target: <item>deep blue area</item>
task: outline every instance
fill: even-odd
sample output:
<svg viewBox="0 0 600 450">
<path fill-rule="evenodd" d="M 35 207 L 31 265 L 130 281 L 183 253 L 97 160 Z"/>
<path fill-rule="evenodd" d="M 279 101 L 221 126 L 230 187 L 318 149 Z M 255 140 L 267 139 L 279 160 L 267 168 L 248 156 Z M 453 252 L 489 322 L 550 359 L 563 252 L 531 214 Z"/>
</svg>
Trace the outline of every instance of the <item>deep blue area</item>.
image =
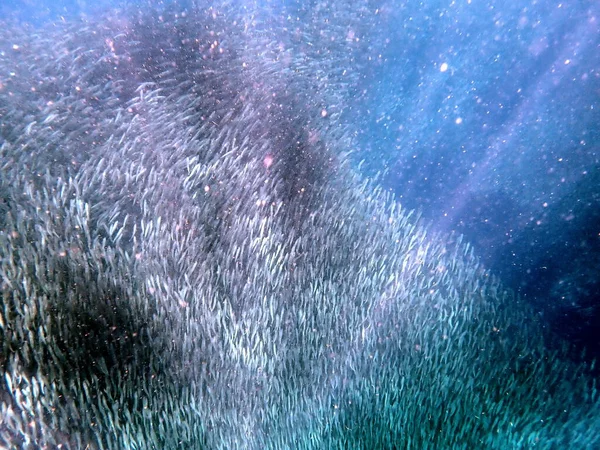
<svg viewBox="0 0 600 450">
<path fill-rule="evenodd" d="M 550 2 L 463 2 L 448 7 L 409 1 L 388 6 L 385 39 L 378 50 L 382 54 L 365 83 L 366 100 L 354 106 L 349 121 L 366 121 L 360 140 L 367 171 L 387 170 L 384 183 L 397 194 L 404 206 L 420 210 L 437 230 L 464 233 L 490 270 L 533 305 L 552 329 L 595 356 L 600 356 L 600 90 L 600 10 L 595 2 L 558 3 Z"/>
</svg>

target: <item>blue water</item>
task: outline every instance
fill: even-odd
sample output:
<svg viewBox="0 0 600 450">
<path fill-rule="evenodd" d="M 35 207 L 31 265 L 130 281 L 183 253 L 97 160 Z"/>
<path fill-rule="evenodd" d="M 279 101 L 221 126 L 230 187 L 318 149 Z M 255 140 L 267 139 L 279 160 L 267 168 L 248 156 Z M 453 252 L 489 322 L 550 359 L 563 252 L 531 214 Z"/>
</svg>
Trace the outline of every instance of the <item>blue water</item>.
<svg viewBox="0 0 600 450">
<path fill-rule="evenodd" d="M 453 2 L 452 6 L 406 2 L 389 7 L 383 46 L 377 49 L 377 63 L 367 83 L 366 101 L 355 115 L 369 124 L 360 139 L 373 170 L 389 169 L 384 183 L 394 190 L 404 205 L 421 210 L 438 230 L 463 232 L 490 269 L 537 308 L 555 331 L 599 356 L 600 346 L 600 174 L 600 103 L 600 9 L 597 2 L 514 2 Z"/>
<path fill-rule="evenodd" d="M 97 0 L 92 1 L 78 0 L 43 1 L 33 0 L 3 0 L 0 4 L 0 16 L 39 26 L 49 22 L 79 18 L 83 18 L 87 15 L 94 14 L 98 14 L 109 8 L 121 7 L 128 4 L 133 4 L 134 2 L 121 1 Z"/>
<path fill-rule="evenodd" d="M 389 168 L 385 183 L 393 189 L 406 206 L 422 210 L 438 230 L 463 232 L 486 263 L 508 285 L 537 307 L 554 330 L 598 355 L 600 350 L 600 260 L 599 123 L 600 10 L 596 2 L 516 2 L 461 2 L 449 7 L 431 4 L 424 9 L 419 2 L 408 2 L 390 10 L 384 48 L 378 49 L 381 59 L 368 83 L 367 101 L 357 115 L 368 122 L 361 140 L 374 171 Z"/>
</svg>

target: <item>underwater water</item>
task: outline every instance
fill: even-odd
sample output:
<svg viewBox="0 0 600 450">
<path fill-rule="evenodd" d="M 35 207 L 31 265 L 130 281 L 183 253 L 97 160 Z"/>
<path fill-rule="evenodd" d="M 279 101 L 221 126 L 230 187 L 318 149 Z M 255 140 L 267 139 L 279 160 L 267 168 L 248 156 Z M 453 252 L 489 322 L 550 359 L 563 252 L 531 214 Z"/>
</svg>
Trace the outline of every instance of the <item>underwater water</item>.
<svg viewBox="0 0 600 450">
<path fill-rule="evenodd" d="M 359 114 L 367 119 L 361 147 L 370 149 L 376 170 L 387 167 L 386 182 L 405 206 L 421 210 L 437 230 L 462 232 L 489 268 L 544 316 L 544 323 L 595 358 L 600 354 L 599 313 L 600 288 L 599 208 L 598 71 L 600 37 L 597 4 L 588 1 L 575 4 L 519 1 L 506 5 L 500 2 L 465 2 L 447 7 L 432 1 L 425 10 L 415 2 L 406 2 L 392 13 L 391 23 L 402 23 L 402 27 L 389 26 L 385 46 L 378 50 L 384 62 L 378 66 L 366 92 L 369 99 Z"/>
<path fill-rule="evenodd" d="M 599 448 L 600 402 L 598 394 L 600 233 L 599 132 L 600 8 L 593 2 L 449 2 L 264 2 L 199 0 L 176 2 L 3 2 L 0 6 L 0 353 L 0 444 L 3 448 L 226 449 L 456 449 Z"/>
</svg>

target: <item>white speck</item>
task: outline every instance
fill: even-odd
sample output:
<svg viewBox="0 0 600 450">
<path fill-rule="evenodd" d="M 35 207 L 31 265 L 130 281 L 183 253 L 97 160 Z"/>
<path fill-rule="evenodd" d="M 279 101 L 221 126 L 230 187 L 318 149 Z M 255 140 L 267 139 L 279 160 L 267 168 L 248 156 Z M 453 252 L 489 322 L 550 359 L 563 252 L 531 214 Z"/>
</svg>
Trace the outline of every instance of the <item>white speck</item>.
<svg viewBox="0 0 600 450">
<path fill-rule="evenodd" d="M 462 124 L 463 120 L 461 117 L 459 117 L 455 119 L 455 123 L 458 125 Z"/>
<path fill-rule="evenodd" d="M 204 190 L 207 194 L 210 190 L 210 188 L 207 184 L 204 188 Z"/>
<path fill-rule="evenodd" d="M 445 62 L 440 65 L 440 72 L 442 72 L 442 73 L 447 71 L 449 67 L 447 63 L 446 64 Z"/>
</svg>

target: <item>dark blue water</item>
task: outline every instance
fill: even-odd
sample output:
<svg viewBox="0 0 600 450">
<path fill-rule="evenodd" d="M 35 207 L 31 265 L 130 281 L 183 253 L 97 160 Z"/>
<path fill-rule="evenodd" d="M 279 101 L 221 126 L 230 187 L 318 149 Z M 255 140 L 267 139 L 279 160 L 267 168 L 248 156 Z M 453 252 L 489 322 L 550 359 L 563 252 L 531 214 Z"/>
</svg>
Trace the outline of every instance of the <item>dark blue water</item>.
<svg viewBox="0 0 600 450">
<path fill-rule="evenodd" d="M 373 170 L 387 169 L 386 183 L 407 207 L 421 210 L 438 230 L 463 232 L 490 269 L 538 310 L 553 330 L 596 355 L 600 355 L 600 72 L 600 9 L 597 2 L 515 2 L 461 2 L 450 6 L 408 1 L 387 8 L 383 47 L 377 49 L 377 61 L 365 88 L 365 102 L 357 107 L 354 117 L 369 123 L 361 137 L 363 152 Z"/>
</svg>

